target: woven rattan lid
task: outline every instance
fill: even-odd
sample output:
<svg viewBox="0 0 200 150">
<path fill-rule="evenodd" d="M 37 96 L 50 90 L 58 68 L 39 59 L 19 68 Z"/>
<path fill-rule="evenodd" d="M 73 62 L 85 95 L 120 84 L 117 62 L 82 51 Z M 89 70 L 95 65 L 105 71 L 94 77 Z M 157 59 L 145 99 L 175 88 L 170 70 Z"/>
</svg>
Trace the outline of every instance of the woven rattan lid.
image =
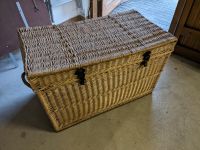
<svg viewBox="0 0 200 150">
<path fill-rule="evenodd" d="M 61 25 L 40 27 L 24 28 L 19 29 L 19 33 L 20 43 L 23 54 L 25 68 L 25 72 L 29 75 L 37 75 L 52 72 L 57 72 L 63 70 L 79 67 L 108 60 L 113 59 L 151 48 L 169 42 L 177 41 L 175 37 L 169 33 L 166 32 L 146 19 L 136 11 L 126 12 L 126 13 L 111 15 L 94 19 L 90 19 L 74 23 L 69 23 Z"/>
</svg>

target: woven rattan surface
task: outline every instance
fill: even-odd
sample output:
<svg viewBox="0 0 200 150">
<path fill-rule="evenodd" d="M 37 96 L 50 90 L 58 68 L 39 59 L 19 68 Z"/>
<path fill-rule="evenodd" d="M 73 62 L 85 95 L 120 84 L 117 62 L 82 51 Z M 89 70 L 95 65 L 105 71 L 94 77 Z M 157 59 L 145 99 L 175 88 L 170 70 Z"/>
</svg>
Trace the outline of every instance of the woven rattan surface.
<svg viewBox="0 0 200 150">
<path fill-rule="evenodd" d="M 51 72 L 52 73 L 88 65 L 105 61 L 121 57 L 135 53 L 139 51 L 143 51 L 167 42 L 171 42 L 176 40 L 171 34 L 166 32 L 146 19 L 136 11 L 131 11 L 121 14 L 117 14 L 99 18 L 86 20 L 75 23 L 67 23 L 63 25 L 39 27 L 25 28 L 19 29 L 19 34 L 24 61 L 25 71 L 29 76 L 34 75 L 40 75 Z"/>
<path fill-rule="evenodd" d="M 82 21 L 75 23 L 66 23 L 58 26 L 36 27 L 27 29 L 23 28 L 19 30 L 20 44 L 21 44 L 25 70 L 29 82 L 33 91 L 37 93 L 43 106 L 55 129 L 58 131 L 71 126 L 98 114 L 106 111 L 126 103 L 150 93 L 154 88 L 165 63 L 173 50 L 176 43 L 176 38 L 150 22 L 135 11 L 131 11 L 122 14 L 112 15 L 106 17 Z M 85 71 L 77 76 L 77 71 L 81 69 Z"/>
</svg>

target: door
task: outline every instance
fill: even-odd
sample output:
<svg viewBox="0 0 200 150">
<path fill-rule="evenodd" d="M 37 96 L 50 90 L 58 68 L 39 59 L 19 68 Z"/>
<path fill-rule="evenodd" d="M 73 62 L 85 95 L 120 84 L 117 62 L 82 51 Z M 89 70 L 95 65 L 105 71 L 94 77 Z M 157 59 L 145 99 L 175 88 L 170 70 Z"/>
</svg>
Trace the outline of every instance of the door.
<svg viewBox="0 0 200 150">
<path fill-rule="evenodd" d="M 169 31 L 175 35 L 177 38 L 178 36 L 178 42 L 176 47 L 175 48 L 175 53 L 191 59 L 195 61 L 200 62 L 200 4 L 199 0 L 179 0 L 175 14 Z"/>
<path fill-rule="evenodd" d="M 111 11 L 112 13 L 112 10 L 118 6 L 123 0 L 92 0 L 90 1 L 91 9 L 91 14 L 92 18 L 103 16 L 105 16 L 109 14 Z"/>
<path fill-rule="evenodd" d="M 112 12 L 112 10 L 118 6 L 121 2 L 121 0 L 102 0 L 102 16 L 106 16 L 107 15 L 111 12 Z"/>
</svg>

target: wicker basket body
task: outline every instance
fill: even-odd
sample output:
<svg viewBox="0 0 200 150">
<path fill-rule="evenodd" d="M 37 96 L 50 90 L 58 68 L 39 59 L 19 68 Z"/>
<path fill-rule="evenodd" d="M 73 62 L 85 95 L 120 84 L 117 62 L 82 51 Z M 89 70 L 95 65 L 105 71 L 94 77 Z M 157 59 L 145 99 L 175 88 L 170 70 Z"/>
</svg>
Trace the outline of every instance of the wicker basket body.
<svg viewBox="0 0 200 150">
<path fill-rule="evenodd" d="M 126 13 L 74 23 L 57 26 L 40 27 L 27 29 L 20 29 L 19 34 L 24 61 L 25 70 L 28 81 L 34 91 L 39 97 L 42 104 L 54 127 L 58 131 L 73 125 L 86 119 L 143 96 L 152 92 L 165 63 L 173 50 L 177 40 L 170 34 L 163 31 L 158 27 L 152 24 L 138 13 L 134 11 Z M 142 20 L 139 27 L 138 19 Z M 148 24 L 148 28 L 144 25 Z M 77 74 L 77 70 L 81 72 Z"/>
</svg>

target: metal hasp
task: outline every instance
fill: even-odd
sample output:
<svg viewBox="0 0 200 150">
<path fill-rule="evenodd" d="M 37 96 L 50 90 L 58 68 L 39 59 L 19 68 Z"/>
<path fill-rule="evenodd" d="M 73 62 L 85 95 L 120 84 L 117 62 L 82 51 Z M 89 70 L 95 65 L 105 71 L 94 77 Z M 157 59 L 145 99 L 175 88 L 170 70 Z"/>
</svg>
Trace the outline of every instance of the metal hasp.
<svg viewBox="0 0 200 150">
<path fill-rule="evenodd" d="M 79 83 L 82 85 L 86 84 L 85 83 L 85 69 L 81 68 L 80 68 L 76 70 L 75 74 L 79 80 Z"/>
<path fill-rule="evenodd" d="M 141 66 L 142 66 L 146 67 L 150 58 L 151 51 L 148 51 L 144 53 L 143 56 L 143 61 L 141 62 Z"/>
</svg>

